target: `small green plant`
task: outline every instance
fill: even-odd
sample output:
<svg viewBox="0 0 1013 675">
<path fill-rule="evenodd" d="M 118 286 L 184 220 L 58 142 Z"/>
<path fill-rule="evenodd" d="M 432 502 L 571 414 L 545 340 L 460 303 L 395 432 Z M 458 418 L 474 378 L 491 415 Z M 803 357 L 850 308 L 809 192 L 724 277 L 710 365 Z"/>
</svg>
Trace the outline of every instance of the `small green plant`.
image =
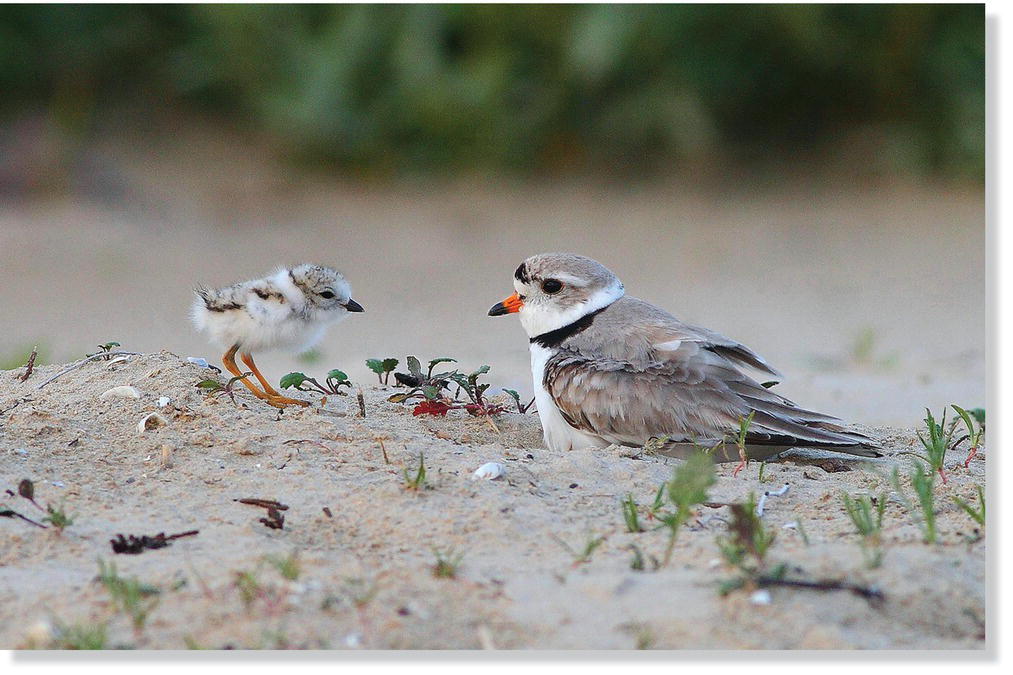
<svg viewBox="0 0 1013 675">
<path fill-rule="evenodd" d="M 344 371 L 333 369 L 326 374 L 325 382 L 322 386 L 315 378 L 309 377 L 300 372 L 289 373 L 282 377 L 279 384 L 282 389 L 294 388 L 300 391 L 315 391 L 325 395 L 337 395 L 346 396 L 346 392 L 341 391 L 341 387 L 351 388 L 352 385 Z"/>
<path fill-rule="evenodd" d="M 935 473 L 928 471 L 918 462 L 912 462 L 909 478 L 918 500 L 918 510 L 913 509 L 906 497 L 901 483 L 899 471 L 895 468 L 892 475 L 892 482 L 898 495 L 921 528 L 924 542 L 933 545 L 937 539 L 934 500 L 934 485 Z"/>
<path fill-rule="evenodd" d="M 65 511 L 62 501 L 58 507 L 51 504 L 47 504 L 47 515 L 42 520 L 49 523 L 55 528 L 58 535 L 62 535 L 63 530 L 74 523 L 73 517 Z"/>
<path fill-rule="evenodd" d="M 262 594 L 262 587 L 258 579 L 256 571 L 243 570 L 235 573 L 235 579 L 234 584 L 240 595 L 240 597 L 245 609 L 249 610 L 253 603 Z"/>
<path fill-rule="evenodd" d="M 432 573 L 435 578 L 447 578 L 451 579 L 456 578 L 459 567 L 463 559 L 464 555 L 456 552 L 453 548 L 442 551 L 434 547 L 432 550 L 436 560 L 432 567 Z"/>
<path fill-rule="evenodd" d="M 198 382 L 195 386 L 213 396 L 227 395 L 234 404 L 238 404 L 235 398 L 235 385 L 240 381 L 252 376 L 253 372 L 246 372 L 238 376 L 232 377 L 224 384 L 215 379 L 206 379 Z"/>
<path fill-rule="evenodd" d="M 56 621 L 54 627 L 54 635 L 47 648 L 61 650 L 102 650 L 107 649 L 107 627 L 106 623 L 66 624 Z"/>
<path fill-rule="evenodd" d="M 954 502 L 963 510 L 981 527 L 985 526 L 986 507 L 985 496 L 983 487 L 979 485 L 976 488 L 978 496 L 979 507 L 977 509 L 958 497 L 953 497 Z"/>
<path fill-rule="evenodd" d="M 271 555 L 266 557 L 267 562 L 278 571 L 281 576 L 287 580 L 292 581 L 297 580 L 301 573 L 301 566 L 297 550 L 285 556 Z"/>
<path fill-rule="evenodd" d="M 588 534 L 583 546 L 579 550 L 572 547 L 566 542 L 554 534 L 551 534 L 552 538 L 564 548 L 573 558 L 572 567 L 575 568 L 590 561 L 594 551 L 606 541 L 606 537 L 602 536 L 596 536 L 592 534 Z"/>
<path fill-rule="evenodd" d="M 847 493 L 842 496 L 845 509 L 848 515 L 862 539 L 861 546 L 866 565 L 870 568 L 875 568 L 881 565 L 883 557 L 881 534 L 887 495 L 883 494 L 879 496 L 874 507 L 871 498 L 865 495 L 852 499 Z"/>
<path fill-rule="evenodd" d="M 944 484 L 948 482 L 944 469 L 945 454 L 949 446 L 952 434 L 952 428 L 948 431 L 943 431 L 946 424 L 946 411 L 944 410 L 941 421 L 937 423 L 930 410 L 926 407 L 926 416 L 924 420 L 928 433 L 927 439 L 920 432 L 916 433 L 926 452 L 926 458 L 933 471 L 939 474 Z"/>
<path fill-rule="evenodd" d="M 665 504 L 665 500 L 668 481 L 663 481 L 656 492 L 648 512 L 648 517 L 653 520 L 658 518 L 661 511 Z"/>
<path fill-rule="evenodd" d="M 976 456 L 985 431 L 984 421 L 985 417 L 985 411 L 979 408 L 968 411 L 956 405 L 951 404 L 951 406 L 957 413 L 967 429 L 967 434 L 962 438 L 953 444 L 954 448 L 965 440 L 969 440 L 969 449 L 968 454 L 963 464 L 964 468 L 968 468 L 972 459 Z"/>
<path fill-rule="evenodd" d="M 694 454 L 675 469 L 672 480 L 667 483 L 667 494 L 669 503 L 675 507 L 675 511 L 667 513 L 655 513 L 661 523 L 660 527 L 668 528 L 669 536 L 662 564 L 667 565 L 670 561 L 679 530 L 683 524 L 687 522 L 695 506 L 707 500 L 707 489 L 716 481 L 713 462 L 710 456 L 702 451 Z"/>
<path fill-rule="evenodd" d="M 370 359 L 366 360 L 367 367 L 373 372 L 377 374 L 379 383 L 385 385 L 389 383 L 390 374 L 394 371 L 400 361 L 395 358 L 385 358 L 383 359 Z"/>
<path fill-rule="evenodd" d="M 643 528 L 639 521 L 638 506 L 630 493 L 621 503 L 621 508 L 628 532 L 635 533 L 644 532 Z"/>
<path fill-rule="evenodd" d="M 463 409 L 472 415 L 491 417 L 507 410 L 503 405 L 490 403 L 484 399 L 484 393 L 491 385 L 487 383 L 479 383 L 477 378 L 491 370 L 487 364 L 466 375 L 456 370 L 433 374 L 433 368 L 440 363 L 457 361 L 446 357 L 437 358 L 429 362 L 428 373 L 422 374 L 420 361 L 415 357 L 409 355 L 406 359 L 409 373 L 394 373 L 397 383 L 410 388 L 408 392 L 395 394 L 389 397 L 388 401 L 398 403 L 417 400 L 413 415 L 445 416 L 449 411 Z M 449 386 L 451 382 L 457 385 L 458 389 L 452 400 L 449 394 Z M 470 401 L 459 404 L 458 400 L 463 391 Z"/>
<path fill-rule="evenodd" d="M 731 504 L 732 522 L 729 527 L 730 536 L 718 536 L 717 541 L 720 551 L 728 564 L 739 570 L 740 576 L 721 583 L 718 591 L 723 595 L 749 584 L 755 585 L 761 578 L 782 579 L 786 570 L 786 566 L 780 565 L 768 574 L 766 556 L 776 537 L 775 532 L 764 527 L 761 519 L 756 513 L 755 497 L 751 492 L 746 503 Z"/>
<path fill-rule="evenodd" d="M 733 477 L 737 477 L 740 471 L 746 467 L 748 463 L 748 459 L 746 449 L 746 442 L 749 430 L 755 414 L 755 410 L 752 410 L 747 416 L 739 418 L 739 431 L 736 440 L 736 445 L 741 462 L 733 471 Z"/>
<path fill-rule="evenodd" d="M 502 390 L 513 399 L 517 408 L 517 412 L 520 414 L 526 414 L 536 399 L 532 398 L 527 404 L 521 404 L 520 395 L 516 390 L 505 388 Z"/>
<path fill-rule="evenodd" d="M 107 565 L 100 557 L 98 579 L 107 590 L 114 605 L 131 619 L 134 630 L 138 633 L 142 631 L 148 617 L 157 605 L 161 591 L 158 587 L 140 582 L 136 577 L 128 578 L 121 577 L 117 572 L 115 564 L 111 562 Z"/>
<path fill-rule="evenodd" d="M 426 469 L 424 463 L 424 455 L 420 452 L 418 466 L 413 476 L 408 468 L 403 469 L 405 489 L 418 491 L 426 487 Z"/>
<path fill-rule="evenodd" d="M 94 353 L 86 354 L 86 357 L 92 357 L 101 354 L 106 354 L 105 359 L 108 360 L 111 358 L 110 352 L 116 347 L 121 347 L 120 343 L 115 341 L 112 341 L 97 345 L 99 350 Z"/>
</svg>

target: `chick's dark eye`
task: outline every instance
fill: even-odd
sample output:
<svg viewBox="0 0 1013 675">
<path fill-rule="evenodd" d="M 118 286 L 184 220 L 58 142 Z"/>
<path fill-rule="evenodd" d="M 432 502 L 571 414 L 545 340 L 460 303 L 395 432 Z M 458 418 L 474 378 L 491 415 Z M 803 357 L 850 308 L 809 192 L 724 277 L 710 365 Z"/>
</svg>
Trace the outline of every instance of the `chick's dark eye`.
<svg viewBox="0 0 1013 675">
<path fill-rule="evenodd" d="M 563 285 L 561 282 L 555 279 L 547 279 L 542 284 L 542 289 L 545 293 L 550 294 L 554 294 L 558 292 L 562 289 Z"/>
<path fill-rule="evenodd" d="M 322 298 L 328 299 L 332 299 L 336 296 L 333 292 L 329 291 L 324 291 L 320 294 Z"/>
</svg>

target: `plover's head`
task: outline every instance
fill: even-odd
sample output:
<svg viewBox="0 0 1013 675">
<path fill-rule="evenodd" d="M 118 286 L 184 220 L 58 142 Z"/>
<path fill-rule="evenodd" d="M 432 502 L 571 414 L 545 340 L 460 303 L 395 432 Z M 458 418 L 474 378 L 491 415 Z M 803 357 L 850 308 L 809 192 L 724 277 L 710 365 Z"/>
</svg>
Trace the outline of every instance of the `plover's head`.
<svg viewBox="0 0 1013 675">
<path fill-rule="evenodd" d="M 342 274 L 333 269 L 323 266 L 308 264 L 302 264 L 289 269 L 289 275 L 294 285 L 301 290 L 305 298 L 307 308 L 315 312 L 336 317 L 349 312 L 363 312 L 363 308 L 351 298 L 351 287 Z"/>
<path fill-rule="evenodd" d="M 550 253 L 532 256 L 523 262 L 514 273 L 515 293 L 489 310 L 489 316 L 495 316 L 517 312 L 528 335 L 532 337 L 558 329 L 610 304 L 624 295 L 623 285 L 613 273 L 595 260 L 574 254 Z"/>
</svg>

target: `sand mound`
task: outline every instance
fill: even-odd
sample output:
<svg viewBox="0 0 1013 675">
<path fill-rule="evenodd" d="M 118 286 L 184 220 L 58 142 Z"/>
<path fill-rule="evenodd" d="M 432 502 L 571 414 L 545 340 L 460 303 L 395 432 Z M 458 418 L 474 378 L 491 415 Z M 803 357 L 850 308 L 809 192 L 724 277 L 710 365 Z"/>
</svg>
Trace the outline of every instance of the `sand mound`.
<svg viewBox="0 0 1013 675">
<path fill-rule="evenodd" d="M 768 605 L 747 590 L 719 596 L 717 583 L 735 575 L 722 561 L 715 537 L 728 533 L 729 506 L 701 506 L 680 533 L 671 564 L 655 571 L 648 561 L 663 554 L 667 535 L 646 517 L 646 507 L 679 462 L 615 449 L 554 454 L 543 448 L 537 415 L 501 414 L 491 422 L 455 410 L 446 417 L 414 417 L 409 406 L 386 402 L 394 388 L 363 385 L 367 417 L 361 418 L 355 396 L 331 397 L 305 409 L 274 410 L 239 388 L 235 399 L 209 395 L 194 385 L 218 374 L 164 351 L 117 362 L 93 361 L 39 389 L 38 385 L 67 366 L 42 366 L 24 383 L 15 371 L 0 372 L 0 489 L 16 491 L 20 479 L 33 479 L 37 503 L 62 504 L 75 521 L 61 535 L 14 518 L 0 518 L 0 648 L 59 645 L 60 626 L 106 626 L 105 645 L 144 648 L 481 648 L 984 648 L 985 540 L 952 497 L 976 503 L 975 485 L 984 484 L 984 452 L 965 470 L 953 455 L 949 483 L 935 487 L 940 544 L 925 545 L 910 511 L 894 495 L 885 513 L 883 566 L 868 570 L 839 495 L 889 492 L 892 465 L 906 467 L 917 442 L 911 430 L 873 429 L 886 443 L 887 457 L 872 463 L 803 457 L 765 466 L 763 483 L 756 463 L 732 479 L 733 464 L 721 464 L 709 499 L 725 504 L 789 484 L 788 493 L 768 499 L 763 520 L 778 535 L 768 557 L 787 566 L 793 579 L 845 581 L 882 590 L 886 599 L 875 603 L 850 592 L 773 587 Z M 161 591 L 144 599 L 153 606 L 139 627 L 112 601 L 106 586 L 96 580 L 99 559 Z M 149 535 L 199 530 L 199 534 L 137 555 L 114 555 L 109 540 L 116 534 Z M 287 504 L 282 530 L 266 526 L 267 510 L 234 501 L 252 496 Z M 629 533 L 619 503 L 630 494 L 642 505 L 646 532 Z M 4 494 L 0 504 L 39 522 L 45 514 L 14 494 Z M 474 480 L 473 471 L 488 461 L 504 465 L 501 479 Z M 454 578 L 433 575 L 437 552 L 459 564 Z M 423 455 L 427 482 L 421 490 L 406 489 L 405 471 L 414 476 Z M 102 396 L 113 387 L 134 387 L 139 397 Z M 144 432 L 137 425 L 151 412 L 165 421 Z M 648 562 L 646 572 L 631 569 L 635 546 Z M 574 562 L 589 541 L 602 540 L 584 562 Z M 298 572 L 281 561 L 295 552 Z"/>
</svg>

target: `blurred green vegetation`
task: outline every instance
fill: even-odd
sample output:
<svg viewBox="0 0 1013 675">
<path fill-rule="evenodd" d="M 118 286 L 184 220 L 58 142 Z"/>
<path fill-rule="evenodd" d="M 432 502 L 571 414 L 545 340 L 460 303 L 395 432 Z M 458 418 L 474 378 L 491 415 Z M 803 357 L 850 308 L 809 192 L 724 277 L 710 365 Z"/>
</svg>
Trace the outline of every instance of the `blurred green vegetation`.
<svg viewBox="0 0 1013 675">
<path fill-rule="evenodd" d="M 0 116 L 9 119 L 30 106 L 44 107 L 63 128 L 86 134 L 110 107 L 193 109 L 225 116 L 266 133 L 295 158 L 353 169 L 404 171 L 499 169 L 523 172 L 560 169 L 661 170 L 714 151 L 747 158 L 843 143 L 854 130 L 876 129 L 911 171 L 981 178 L 984 174 L 985 52 L 983 5 L 442 5 L 90 5 L 4 5 L 0 10 Z"/>
</svg>

